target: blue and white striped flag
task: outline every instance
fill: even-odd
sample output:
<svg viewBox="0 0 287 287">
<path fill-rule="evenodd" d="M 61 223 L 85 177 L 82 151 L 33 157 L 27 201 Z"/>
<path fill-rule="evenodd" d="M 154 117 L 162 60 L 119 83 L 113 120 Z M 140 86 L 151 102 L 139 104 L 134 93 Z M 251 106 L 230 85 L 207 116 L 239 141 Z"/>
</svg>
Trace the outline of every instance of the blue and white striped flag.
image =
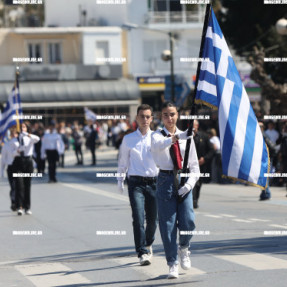
<svg viewBox="0 0 287 287">
<path fill-rule="evenodd" d="M 15 84 L 9 96 L 2 114 L 0 114 L 0 140 L 3 139 L 8 129 L 16 124 L 18 132 L 20 129 L 20 124 L 22 121 L 21 116 L 23 115 L 22 113 L 21 102 L 18 83 L 15 83 Z"/>
<path fill-rule="evenodd" d="M 97 115 L 92 111 L 86 107 L 84 108 L 85 114 L 85 118 L 86 120 L 90 120 L 94 122 L 97 120 Z"/>
<path fill-rule="evenodd" d="M 203 49 L 203 58 L 209 58 L 209 61 L 202 62 L 196 96 L 196 103 L 203 103 L 218 109 L 218 113 L 220 137 L 222 157 L 222 167 L 224 175 L 244 181 L 263 188 L 267 187 L 267 178 L 263 174 L 269 172 L 269 158 L 267 149 L 255 115 L 244 87 L 219 25 L 212 8 Z"/>
</svg>

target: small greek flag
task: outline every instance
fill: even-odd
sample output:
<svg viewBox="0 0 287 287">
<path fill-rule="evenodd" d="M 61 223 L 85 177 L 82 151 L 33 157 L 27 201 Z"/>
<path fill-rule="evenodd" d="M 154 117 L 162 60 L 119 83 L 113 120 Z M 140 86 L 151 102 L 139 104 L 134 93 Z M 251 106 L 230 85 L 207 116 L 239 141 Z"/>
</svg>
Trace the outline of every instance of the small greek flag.
<svg viewBox="0 0 287 287">
<path fill-rule="evenodd" d="M 84 108 L 85 114 L 85 118 L 86 120 L 90 120 L 95 122 L 97 119 L 97 115 L 92 111 L 86 107 Z"/>
<path fill-rule="evenodd" d="M 17 126 L 17 130 L 20 131 L 20 123 L 22 123 L 21 117 L 23 114 L 22 115 L 21 101 L 19 91 L 19 86 L 17 81 L 14 86 L 11 92 L 8 97 L 5 108 L 0 116 L 0 139 L 1 141 L 4 137 L 6 133 L 9 128 L 15 125 Z"/>
<path fill-rule="evenodd" d="M 203 54 L 202 58 L 209 58 L 209 61 L 202 62 L 200 72 L 196 96 L 196 103 L 203 103 L 207 105 L 218 109 L 218 114 L 221 146 L 222 158 L 222 167 L 224 175 L 244 181 L 263 188 L 267 187 L 267 178 L 263 174 L 269 172 L 269 158 L 267 149 L 255 115 L 244 87 L 219 25 L 212 8 L 204 44 Z"/>
</svg>

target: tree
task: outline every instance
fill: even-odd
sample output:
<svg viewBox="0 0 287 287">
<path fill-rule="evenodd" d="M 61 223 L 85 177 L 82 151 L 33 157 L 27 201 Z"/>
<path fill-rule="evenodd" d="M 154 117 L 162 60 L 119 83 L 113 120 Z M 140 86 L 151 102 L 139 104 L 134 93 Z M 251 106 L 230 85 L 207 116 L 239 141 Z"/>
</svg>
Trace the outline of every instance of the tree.
<svg viewBox="0 0 287 287">
<path fill-rule="evenodd" d="M 287 17 L 287 5 L 264 5 L 264 0 L 222 0 L 223 10 L 218 13 L 220 24 L 226 39 L 239 56 L 245 56 L 253 58 L 250 62 L 253 66 L 258 59 L 259 53 L 264 53 L 265 57 L 287 57 L 287 36 L 282 36 L 277 33 L 275 27 L 276 22 L 281 18 Z M 257 63 L 253 68 L 254 73 L 251 73 L 253 80 L 260 84 L 267 98 L 271 99 L 271 105 L 279 100 L 282 101 L 282 93 L 279 99 L 276 94 L 271 94 L 272 87 L 267 87 L 266 82 L 263 88 L 262 77 L 263 73 L 272 80 L 273 89 L 277 85 L 282 85 L 287 82 L 287 63 L 282 62 L 268 63 L 257 61 Z M 259 62 L 261 66 L 259 74 L 258 69 Z M 287 101 L 287 93 L 284 100 Z"/>
</svg>

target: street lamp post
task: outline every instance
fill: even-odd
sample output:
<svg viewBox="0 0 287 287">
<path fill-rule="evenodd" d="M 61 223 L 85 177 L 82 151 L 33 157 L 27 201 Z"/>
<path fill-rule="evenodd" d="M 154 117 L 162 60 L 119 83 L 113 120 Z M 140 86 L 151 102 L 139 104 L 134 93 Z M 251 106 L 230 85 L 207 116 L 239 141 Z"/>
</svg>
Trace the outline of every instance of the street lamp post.
<svg viewBox="0 0 287 287">
<path fill-rule="evenodd" d="M 122 25 L 122 28 L 128 30 L 135 29 L 139 29 L 157 32 L 163 34 L 168 35 L 169 37 L 170 52 L 170 56 L 166 59 L 169 60 L 170 60 L 170 70 L 171 88 L 171 101 L 174 102 L 175 100 L 175 89 L 174 70 L 174 51 L 173 53 L 174 47 L 174 37 L 172 32 L 168 32 L 161 30 L 157 29 L 153 29 L 142 26 L 136 24 L 130 23 L 126 23 Z"/>
</svg>

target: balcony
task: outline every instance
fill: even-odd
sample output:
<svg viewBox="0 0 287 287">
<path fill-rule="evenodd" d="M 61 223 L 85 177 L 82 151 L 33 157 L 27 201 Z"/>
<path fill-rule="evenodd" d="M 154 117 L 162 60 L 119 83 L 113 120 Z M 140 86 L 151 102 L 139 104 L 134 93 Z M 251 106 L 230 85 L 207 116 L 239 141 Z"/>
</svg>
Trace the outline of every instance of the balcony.
<svg viewBox="0 0 287 287">
<path fill-rule="evenodd" d="M 197 11 L 181 11 L 175 12 L 165 11 L 161 12 L 153 11 L 148 12 L 145 16 L 144 23 L 149 26 L 159 28 L 163 28 L 170 27 L 183 29 L 181 28 L 189 28 L 202 26 L 202 25 L 204 21 L 204 11 L 200 9 Z"/>
</svg>

